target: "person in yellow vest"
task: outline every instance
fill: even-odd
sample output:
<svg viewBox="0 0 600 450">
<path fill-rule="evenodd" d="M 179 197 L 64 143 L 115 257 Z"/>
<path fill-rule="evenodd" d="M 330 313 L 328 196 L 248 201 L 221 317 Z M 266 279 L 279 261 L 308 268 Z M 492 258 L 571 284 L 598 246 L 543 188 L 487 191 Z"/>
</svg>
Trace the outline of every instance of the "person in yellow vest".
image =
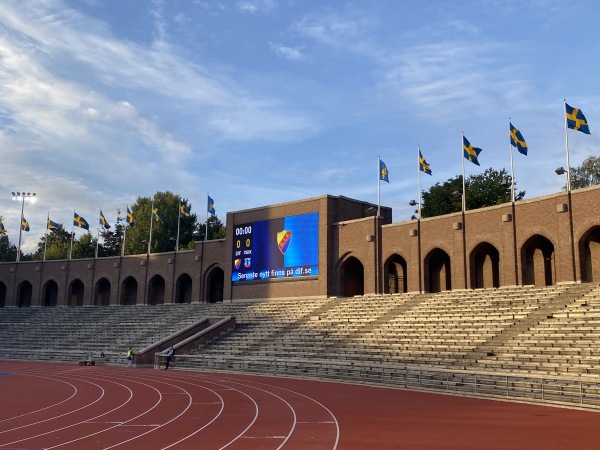
<svg viewBox="0 0 600 450">
<path fill-rule="evenodd" d="M 133 356 L 133 351 L 131 347 L 129 347 L 127 353 L 127 366 L 131 368 Z"/>
</svg>

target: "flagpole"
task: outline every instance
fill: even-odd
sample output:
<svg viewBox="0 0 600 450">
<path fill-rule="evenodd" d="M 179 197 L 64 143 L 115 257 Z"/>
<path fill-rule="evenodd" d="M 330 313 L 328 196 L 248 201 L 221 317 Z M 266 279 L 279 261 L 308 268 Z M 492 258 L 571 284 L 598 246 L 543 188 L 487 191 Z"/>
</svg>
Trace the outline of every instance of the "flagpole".
<svg viewBox="0 0 600 450">
<path fill-rule="evenodd" d="M 100 229 L 101 228 L 97 227 L 97 239 L 95 253 L 95 260 L 98 256 L 98 252 L 99 240 L 99 233 Z M 99 217 L 101 217 L 101 208 L 100 206 L 99 215 L 100 213 Z"/>
<path fill-rule="evenodd" d="M 515 199 L 515 182 L 514 173 L 513 152 L 513 146 L 511 140 L 510 127 L 511 123 L 511 119 L 509 116 L 509 147 L 510 153 L 511 175 L 511 203 L 513 203 L 514 205 Z"/>
<path fill-rule="evenodd" d="M 570 165 L 569 160 L 569 156 L 568 133 L 567 113 L 566 108 L 566 99 L 564 99 L 564 115 L 565 131 L 566 153 L 566 162 L 567 168 L 566 166 L 567 181 L 566 185 L 567 189 L 567 193 L 571 191 Z"/>
<path fill-rule="evenodd" d="M 46 228 L 45 235 L 44 249 L 43 258 L 44 263 L 46 258 L 47 242 L 48 231 L 49 217 L 49 212 L 48 212 Z"/>
<path fill-rule="evenodd" d="M 418 199 L 418 219 L 422 218 L 421 217 L 421 191 L 420 174 L 421 170 L 420 169 L 420 164 L 421 164 L 420 160 L 421 154 L 420 149 L 420 145 L 418 145 L 418 159 L 417 157 L 418 163 L 418 188 L 419 192 Z"/>
<path fill-rule="evenodd" d="M 147 255 L 149 255 L 151 251 L 152 231 L 153 223 L 153 219 L 154 205 L 152 201 L 151 206 L 151 215 L 150 228 L 149 239 L 147 247 Z"/>
<path fill-rule="evenodd" d="M 127 204 L 126 209 L 127 207 L 126 213 L 126 217 L 124 229 L 123 234 L 123 238 L 121 252 L 121 256 L 124 256 L 124 252 L 125 246 L 126 235 L 128 220 L 127 212 L 129 209 Z"/>
<path fill-rule="evenodd" d="M 207 204 L 206 215 L 205 232 L 205 236 L 204 240 L 207 241 L 208 233 L 208 220 L 209 216 L 208 205 L 208 198 L 210 197 L 208 191 L 207 193 Z"/>
<path fill-rule="evenodd" d="M 179 205 L 177 214 L 178 220 L 177 230 L 176 245 L 175 250 L 176 254 L 178 252 L 179 244 L 180 229 L 181 211 L 181 207 L 182 205 L 181 198 L 179 198 Z"/>
<path fill-rule="evenodd" d="M 378 204 L 377 215 L 379 218 L 380 214 L 380 191 L 381 171 L 381 163 L 380 156 L 378 156 L 378 170 L 377 168 L 378 174 Z"/>
<path fill-rule="evenodd" d="M 465 172 L 465 167 L 464 162 L 465 158 L 464 155 L 464 132 L 462 134 L 461 145 L 461 149 L 462 171 L 462 212 L 465 212 L 466 208 L 466 193 Z"/>
<path fill-rule="evenodd" d="M 74 218 L 73 220 L 72 223 L 71 242 L 69 254 L 69 260 L 70 260 L 72 256 L 72 252 L 74 233 Z M 76 216 L 75 215 L 75 209 L 73 212 L 73 218 Z"/>
</svg>

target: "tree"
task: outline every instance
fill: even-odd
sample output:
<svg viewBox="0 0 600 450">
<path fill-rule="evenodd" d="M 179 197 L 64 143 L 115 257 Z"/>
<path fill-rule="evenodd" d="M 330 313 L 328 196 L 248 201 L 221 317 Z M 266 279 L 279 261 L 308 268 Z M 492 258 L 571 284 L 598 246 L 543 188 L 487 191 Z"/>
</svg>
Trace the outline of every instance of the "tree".
<svg viewBox="0 0 600 450">
<path fill-rule="evenodd" d="M 188 200 L 167 191 L 168 192 L 157 192 L 153 199 L 146 197 L 139 197 L 134 205 L 132 205 L 131 210 L 136 226 L 127 228 L 125 239 L 125 254 L 137 254 L 146 253 L 149 236 L 152 204 L 161 212 L 164 218 L 164 223 L 154 220 L 152 224 L 152 233 L 151 252 L 162 252 L 173 251 L 175 248 L 179 215 L 180 200 L 191 209 L 191 205 Z M 194 238 L 194 232 L 197 226 L 197 219 L 196 214 L 191 214 L 185 219 L 181 219 L 179 223 L 179 239 L 180 247 L 186 248 Z"/>
<path fill-rule="evenodd" d="M 466 199 L 466 207 L 470 210 L 505 203 L 511 201 L 511 187 L 510 178 L 505 169 L 499 171 L 489 168 L 484 173 L 467 177 L 465 181 Z M 423 194 L 422 217 L 432 217 L 462 211 L 462 200 L 460 195 L 452 195 L 456 192 L 462 195 L 462 175 L 446 180 L 443 184 L 437 183 Z M 515 192 L 515 200 L 524 199 L 525 191 Z"/>
<path fill-rule="evenodd" d="M 226 234 L 226 228 L 220 220 L 216 215 L 211 215 L 208 219 L 208 235 L 207 240 L 214 239 L 221 239 L 225 238 Z M 204 240 L 207 229 L 206 222 L 204 223 L 199 223 L 195 234 L 196 238 L 200 241 Z"/>
<path fill-rule="evenodd" d="M 121 249 L 123 241 L 123 236 L 125 227 L 124 223 L 124 219 L 121 215 L 121 211 L 117 209 L 117 218 L 113 229 L 104 229 L 100 231 L 100 235 L 102 238 L 102 243 L 99 247 L 98 256 L 119 256 L 121 253 Z"/>
<path fill-rule="evenodd" d="M 5 262 L 15 261 L 17 253 L 17 247 L 13 244 L 10 243 L 7 233 L 0 233 L 0 261 Z M 4 217 L 0 216 L 0 223 L 3 223 L 3 218 Z"/>
<path fill-rule="evenodd" d="M 582 188 L 600 184 L 600 157 L 590 156 L 584 160 L 580 166 L 570 168 L 571 188 L 574 189 Z M 565 185 L 563 189 L 566 189 L 566 183 Z"/>
<path fill-rule="evenodd" d="M 74 259 L 87 258 L 94 258 L 96 250 L 97 239 L 93 237 L 89 231 L 77 239 L 73 241 L 72 253 L 71 257 Z"/>
<path fill-rule="evenodd" d="M 59 229 L 54 229 L 48 232 L 47 236 L 42 236 L 38 244 L 38 249 L 32 256 L 32 260 L 43 260 L 44 252 L 44 248 L 46 245 L 46 260 L 68 259 L 71 239 L 71 233 L 65 230 L 61 223 L 59 225 Z"/>
</svg>

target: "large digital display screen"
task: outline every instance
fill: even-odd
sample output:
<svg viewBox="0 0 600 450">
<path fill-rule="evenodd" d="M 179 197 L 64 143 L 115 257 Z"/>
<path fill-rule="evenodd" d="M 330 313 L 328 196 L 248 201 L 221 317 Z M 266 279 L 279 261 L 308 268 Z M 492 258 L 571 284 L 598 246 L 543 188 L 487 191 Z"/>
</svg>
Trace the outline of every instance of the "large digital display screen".
<svg viewBox="0 0 600 450">
<path fill-rule="evenodd" d="M 318 251 L 319 235 L 318 231 L 319 219 L 318 211 L 310 213 L 244 224 L 236 225 L 234 230 L 232 272 L 232 282 L 249 281 L 255 281 L 313 276 L 318 275 Z"/>
</svg>

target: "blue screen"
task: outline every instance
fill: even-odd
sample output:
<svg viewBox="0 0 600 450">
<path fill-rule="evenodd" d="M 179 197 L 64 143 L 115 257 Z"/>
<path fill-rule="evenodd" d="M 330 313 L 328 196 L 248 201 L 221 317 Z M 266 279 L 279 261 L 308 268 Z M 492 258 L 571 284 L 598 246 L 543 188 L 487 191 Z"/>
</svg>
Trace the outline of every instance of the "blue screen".
<svg viewBox="0 0 600 450">
<path fill-rule="evenodd" d="M 311 213 L 243 224 L 235 226 L 233 245 L 232 282 L 251 281 L 312 276 L 318 275 L 318 249 L 319 235 L 318 231 L 319 219 L 318 211 Z"/>
</svg>

